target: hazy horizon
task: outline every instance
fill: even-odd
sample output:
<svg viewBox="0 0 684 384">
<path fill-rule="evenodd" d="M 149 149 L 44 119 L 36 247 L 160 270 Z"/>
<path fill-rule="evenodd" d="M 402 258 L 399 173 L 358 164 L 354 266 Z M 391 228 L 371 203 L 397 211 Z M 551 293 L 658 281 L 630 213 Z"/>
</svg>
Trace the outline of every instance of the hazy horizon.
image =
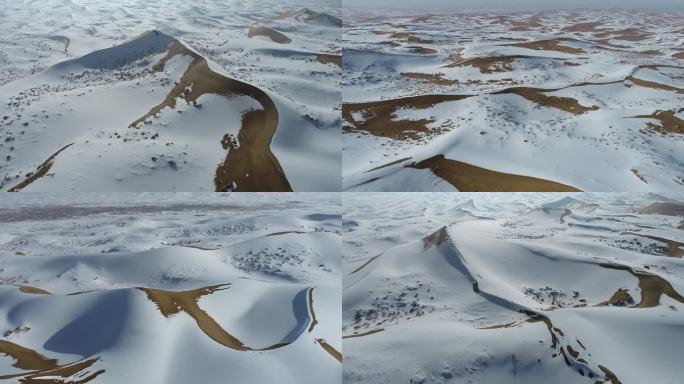
<svg viewBox="0 0 684 384">
<path fill-rule="evenodd" d="M 680 0 L 653 0 L 646 3 L 636 0 L 607 0 L 599 2 L 588 0 L 576 0 L 571 2 L 554 0 L 424 0 L 418 4 L 414 1 L 404 0 L 342 0 L 342 7 L 377 8 L 399 8 L 403 9 L 412 8 L 423 10 L 427 8 L 434 9 L 456 9 L 460 8 L 471 9 L 505 9 L 528 10 L 572 9 L 585 8 L 600 9 L 611 8 L 664 9 L 676 8 L 684 10 L 684 3 Z"/>
</svg>

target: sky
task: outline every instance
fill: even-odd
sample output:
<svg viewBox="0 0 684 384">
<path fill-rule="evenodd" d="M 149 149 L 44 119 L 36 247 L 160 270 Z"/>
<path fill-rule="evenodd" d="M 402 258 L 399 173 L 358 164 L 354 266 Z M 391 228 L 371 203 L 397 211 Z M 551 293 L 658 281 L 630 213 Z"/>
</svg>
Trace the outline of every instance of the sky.
<svg viewBox="0 0 684 384">
<path fill-rule="evenodd" d="M 472 9 L 498 9 L 509 8 L 521 10 L 534 9 L 563 9 L 586 8 L 676 8 L 684 10 L 684 0 L 565 0 L 342 0 L 343 7 L 368 7 L 409 8 L 423 9 L 428 8 L 446 8 L 457 9 L 461 8 Z"/>
</svg>

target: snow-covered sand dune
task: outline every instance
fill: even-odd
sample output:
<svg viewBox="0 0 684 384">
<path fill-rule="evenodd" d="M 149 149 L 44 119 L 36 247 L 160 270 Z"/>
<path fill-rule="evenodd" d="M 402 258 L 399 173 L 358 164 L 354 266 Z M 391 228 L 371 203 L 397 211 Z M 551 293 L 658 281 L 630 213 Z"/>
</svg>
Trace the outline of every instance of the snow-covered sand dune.
<svg viewBox="0 0 684 384">
<path fill-rule="evenodd" d="M 682 373 L 679 355 L 682 343 L 684 288 L 682 257 L 684 253 L 684 196 L 609 194 L 511 194 L 501 195 L 402 194 L 354 194 L 344 198 L 345 220 L 343 311 L 344 382 L 374 383 L 393 382 L 428 383 L 470 382 L 475 383 L 605 383 L 678 382 Z"/>
<path fill-rule="evenodd" d="M 344 32 L 345 60 L 343 71 L 343 189 L 357 191 L 669 191 L 681 189 L 684 143 L 682 35 L 680 10 L 653 12 L 626 10 L 547 11 L 540 14 L 458 11 L 424 15 L 415 10 L 348 10 Z"/>
<path fill-rule="evenodd" d="M 21 194 L 0 203 L 0 318 L 0 378 L 14 382 L 107 383 L 134 382 L 173 383 L 229 381 L 239 383 L 271 382 L 300 383 L 341 383 L 340 214 L 339 199 L 332 195 L 244 195 L 229 199 L 206 195 L 83 195 L 79 204 L 64 198 Z"/>
<path fill-rule="evenodd" d="M 340 189 L 340 36 L 339 8 L 320 0 L 304 4 L 258 1 L 245 5 L 240 2 L 170 2 L 157 6 L 148 2 L 52 1 L 38 3 L 29 1 L 14 2 L 3 8 L 0 68 L 0 190 L 153 191 L 332 191 Z M 25 21 L 34 20 L 30 30 Z"/>
</svg>

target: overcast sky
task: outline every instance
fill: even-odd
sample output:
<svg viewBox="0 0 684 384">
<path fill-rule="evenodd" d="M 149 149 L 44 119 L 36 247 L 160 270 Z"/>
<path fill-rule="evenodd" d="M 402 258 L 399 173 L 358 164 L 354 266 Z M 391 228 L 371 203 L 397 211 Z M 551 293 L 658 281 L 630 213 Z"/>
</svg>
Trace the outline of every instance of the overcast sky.
<svg viewBox="0 0 684 384">
<path fill-rule="evenodd" d="M 414 8 L 418 10 L 423 10 L 427 8 L 446 8 L 457 9 L 461 8 L 476 9 L 494 8 L 498 9 L 509 8 L 522 10 L 529 9 L 563 9 L 586 8 L 673 8 L 684 9 L 684 0 L 342 0 L 343 7 L 377 7 L 400 8 Z"/>
</svg>

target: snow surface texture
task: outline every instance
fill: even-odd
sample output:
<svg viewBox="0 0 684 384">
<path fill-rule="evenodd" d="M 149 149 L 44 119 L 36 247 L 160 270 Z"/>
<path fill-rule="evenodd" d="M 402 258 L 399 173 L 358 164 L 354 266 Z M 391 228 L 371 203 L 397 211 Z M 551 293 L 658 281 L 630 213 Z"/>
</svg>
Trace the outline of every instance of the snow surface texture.
<svg viewBox="0 0 684 384">
<path fill-rule="evenodd" d="M 684 372 L 681 362 L 684 319 L 684 195 L 642 194 L 462 194 L 424 193 L 374 194 L 344 194 L 343 244 L 343 338 L 345 383 L 613 383 L 679 383 Z"/>
<path fill-rule="evenodd" d="M 0 378 L 16 382 L 102 383 L 181 383 L 198 382 L 269 383 L 341 383 L 341 312 L 340 282 L 341 217 L 339 196 L 324 194 L 251 194 L 247 195 L 167 194 L 77 194 L 78 202 L 40 193 L 10 195 L 0 203 Z"/>
<path fill-rule="evenodd" d="M 448 183 L 440 173 L 425 167 L 417 169 L 411 166 L 438 155 L 493 171 L 551 181 L 584 191 L 678 191 L 684 187 L 684 29 L 684 9 L 654 12 L 627 10 L 550 11 L 541 13 L 453 12 L 422 14 L 417 11 L 350 9 L 344 9 L 343 128 L 343 189 L 358 191 L 495 191 L 514 187 L 474 186 L 466 182 Z M 524 186 L 517 191 L 544 191 Z M 458 101 L 444 95 L 464 95 Z M 501 175 L 482 176 L 496 179 Z"/>
<path fill-rule="evenodd" d="M 248 95 L 206 93 L 191 102 L 178 95 L 175 107 L 165 107 L 143 122 L 130 126 L 165 99 L 192 63 L 188 54 L 175 55 L 160 71 L 154 66 L 164 57 L 169 44 L 177 40 L 193 52 L 208 59 L 210 70 L 248 84 L 266 93 L 277 111 L 277 129 L 261 142 L 273 154 L 292 191 L 334 191 L 340 189 L 341 147 L 340 125 L 341 33 L 339 1 L 166 1 L 161 3 L 142 0 L 110 1 L 66 0 L 0 1 L 0 190 L 8 190 L 40 171 L 41 164 L 51 163 L 44 175 L 22 188 L 28 191 L 67 190 L 86 191 L 213 191 L 217 166 L 226 159 L 227 142 L 249 140 L 238 133 L 246 113 L 264 108 Z M 243 178 L 260 177 L 243 171 Z M 272 36 L 285 35 L 285 42 Z"/>
</svg>

